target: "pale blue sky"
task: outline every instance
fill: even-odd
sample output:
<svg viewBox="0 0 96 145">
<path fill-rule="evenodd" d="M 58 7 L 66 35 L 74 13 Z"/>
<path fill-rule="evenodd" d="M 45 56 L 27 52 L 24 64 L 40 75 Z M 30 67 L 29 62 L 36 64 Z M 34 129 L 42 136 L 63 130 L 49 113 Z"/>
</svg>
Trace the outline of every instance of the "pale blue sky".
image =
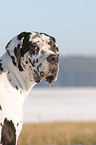
<svg viewBox="0 0 96 145">
<path fill-rule="evenodd" d="M 18 0 L 12 1 L 14 0 L 10 0 L 6 1 L 4 0 L 0 2 L 0 56 L 5 51 L 4 47 L 9 40 L 19 33 L 23 31 L 36 31 L 48 33 L 56 38 L 58 45 L 60 49 L 60 54 L 69 55 L 83 55 L 81 54 L 90 55 L 96 55 L 96 0 L 25 0 Z"/>
</svg>

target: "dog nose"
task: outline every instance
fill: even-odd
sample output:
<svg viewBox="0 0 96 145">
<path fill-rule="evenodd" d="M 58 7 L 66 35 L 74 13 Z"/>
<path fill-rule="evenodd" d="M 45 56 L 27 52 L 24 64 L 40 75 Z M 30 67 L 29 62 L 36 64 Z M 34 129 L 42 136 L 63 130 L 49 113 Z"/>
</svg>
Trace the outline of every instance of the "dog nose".
<svg viewBox="0 0 96 145">
<path fill-rule="evenodd" d="M 47 57 L 47 61 L 51 63 L 58 63 L 59 59 L 58 56 L 57 56 L 53 54 L 52 54 Z"/>
</svg>

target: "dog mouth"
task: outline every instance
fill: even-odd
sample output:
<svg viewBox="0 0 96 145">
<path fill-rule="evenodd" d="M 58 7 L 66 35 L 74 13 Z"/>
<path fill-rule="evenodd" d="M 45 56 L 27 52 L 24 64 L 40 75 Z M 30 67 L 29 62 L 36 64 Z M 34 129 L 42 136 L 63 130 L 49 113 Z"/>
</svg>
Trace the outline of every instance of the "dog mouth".
<svg viewBox="0 0 96 145">
<path fill-rule="evenodd" d="M 39 72 L 38 74 L 38 71 L 35 71 L 35 77 L 34 78 L 36 83 L 38 83 L 43 79 L 45 79 L 46 82 L 50 84 L 54 81 L 58 80 L 57 79 L 59 67 L 58 59 L 56 56 L 56 59 L 54 55 L 50 55 L 47 59 L 48 63 L 49 64 L 47 68 L 47 72 L 43 70 L 43 72 Z"/>
<path fill-rule="evenodd" d="M 50 72 L 45 78 L 46 82 L 50 84 L 54 81 L 58 80 L 57 79 L 58 73 L 58 65 L 57 68 L 54 69 L 54 67 Z"/>
<path fill-rule="evenodd" d="M 49 68 L 49 73 L 50 74 L 46 75 L 45 79 L 47 83 L 51 84 L 52 82 L 57 80 L 58 72 L 59 67 L 59 63 L 57 62 L 59 62 L 59 58 L 58 55 L 51 54 L 51 56 L 50 54 L 47 58 L 48 63 L 49 61 L 49 66 L 50 70 Z"/>
<path fill-rule="evenodd" d="M 45 76 L 46 83 L 47 81 L 50 85 L 52 83 L 55 78 L 54 75 L 50 75 L 46 77 Z"/>
<path fill-rule="evenodd" d="M 39 74 L 35 72 L 35 77 L 34 78 L 36 83 L 40 83 L 40 82 L 44 77 L 45 79 L 45 81 L 50 84 L 54 81 L 58 80 L 57 79 L 58 73 L 58 67 L 56 68 L 52 68 L 54 69 L 50 68 L 49 74 L 48 72 L 46 76 L 43 71 L 41 74 L 40 72 L 41 76 L 37 75 Z"/>
</svg>

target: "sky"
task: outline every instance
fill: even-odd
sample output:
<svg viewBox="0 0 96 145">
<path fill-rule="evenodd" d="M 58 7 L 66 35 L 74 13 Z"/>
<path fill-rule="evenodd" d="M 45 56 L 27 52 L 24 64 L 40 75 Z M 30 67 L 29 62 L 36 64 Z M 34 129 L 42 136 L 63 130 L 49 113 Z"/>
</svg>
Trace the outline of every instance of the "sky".
<svg viewBox="0 0 96 145">
<path fill-rule="evenodd" d="M 60 51 L 60 55 L 65 55 L 63 56 L 72 55 L 96 55 L 96 0 L 25 0 L 18 0 L 12 1 L 14 0 L 10 0 L 6 1 L 4 0 L 0 2 L 0 57 L 5 51 L 5 47 L 9 40 L 11 39 L 18 34 L 23 31 L 33 31 L 44 32 L 56 38 L 58 46 Z"/>
</svg>

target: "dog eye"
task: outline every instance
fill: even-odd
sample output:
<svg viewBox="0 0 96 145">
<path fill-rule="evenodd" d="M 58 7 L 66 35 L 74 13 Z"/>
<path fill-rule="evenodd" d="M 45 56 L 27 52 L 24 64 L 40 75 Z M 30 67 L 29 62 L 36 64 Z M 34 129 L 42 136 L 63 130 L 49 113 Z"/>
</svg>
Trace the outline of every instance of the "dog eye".
<svg viewBox="0 0 96 145">
<path fill-rule="evenodd" d="M 34 47 L 35 50 L 37 50 L 37 47 Z"/>
<path fill-rule="evenodd" d="M 35 55 L 36 54 L 39 52 L 39 47 L 34 45 L 35 44 L 31 44 L 30 51 L 33 52 L 31 53 Z"/>
</svg>

